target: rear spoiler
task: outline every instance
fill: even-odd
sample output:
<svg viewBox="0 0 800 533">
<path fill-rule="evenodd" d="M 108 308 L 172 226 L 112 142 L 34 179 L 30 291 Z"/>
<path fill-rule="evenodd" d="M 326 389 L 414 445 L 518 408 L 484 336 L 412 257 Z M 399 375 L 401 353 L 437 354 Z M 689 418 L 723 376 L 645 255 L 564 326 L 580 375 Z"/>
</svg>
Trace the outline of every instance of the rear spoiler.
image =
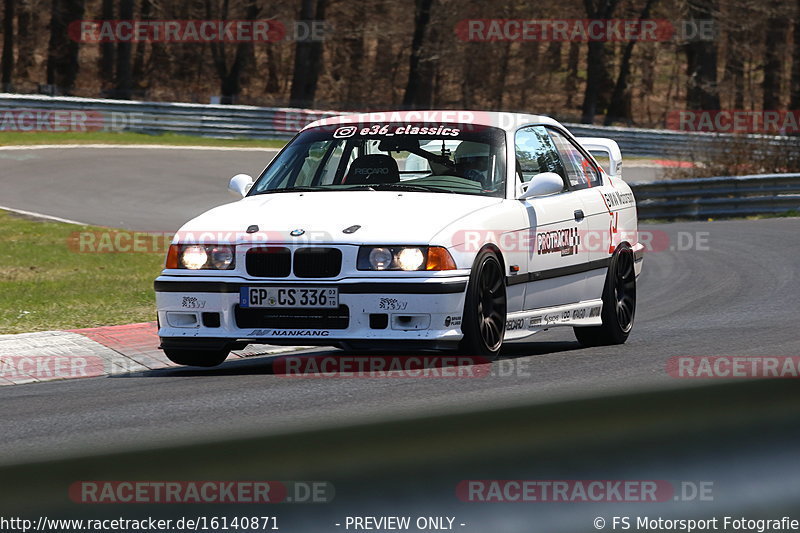
<svg viewBox="0 0 800 533">
<path fill-rule="evenodd" d="M 622 178 L 622 155 L 618 145 L 614 140 L 606 138 L 592 137 L 577 137 L 576 139 L 587 151 L 594 152 L 602 152 L 608 156 L 609 160 L 609 165 L 608 174 L 613 177 Z"/>
</svg>

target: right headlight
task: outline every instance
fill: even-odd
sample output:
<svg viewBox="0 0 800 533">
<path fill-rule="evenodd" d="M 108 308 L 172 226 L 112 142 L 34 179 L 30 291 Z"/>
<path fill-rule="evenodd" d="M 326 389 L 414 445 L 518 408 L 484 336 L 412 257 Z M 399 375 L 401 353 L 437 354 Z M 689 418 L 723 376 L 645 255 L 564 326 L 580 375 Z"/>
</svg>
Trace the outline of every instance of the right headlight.
<svg viewBox="0 0 800 533">
<path fill-rule="evenodd" d="M 229 270 L 235 268 L 235 249 L 233 245 L 219 244 L 172 244 L 169 249 L 165 267 L 170 269 L 207 270 Z"/>
<path fill-rule="evenodd" d="M 357 265 L 358 270 L 387 271 L 426 271 L 454 270 L 457 268 L 454 260 L 446 248 L 437 246 L 388 246 L 362 246 L 359 250 Z"/>
</svg>

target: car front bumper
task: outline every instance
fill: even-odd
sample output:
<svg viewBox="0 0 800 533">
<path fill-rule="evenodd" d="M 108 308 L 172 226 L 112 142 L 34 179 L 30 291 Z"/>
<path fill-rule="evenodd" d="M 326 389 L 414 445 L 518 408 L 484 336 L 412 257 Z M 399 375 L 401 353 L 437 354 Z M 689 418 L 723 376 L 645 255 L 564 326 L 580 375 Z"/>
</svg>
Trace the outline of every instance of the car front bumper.
<svg viewBox="0 0 800 533">
<path fill-rule="evenodd" d="M 444 347 L 455 344 L 462 338 L 461 323 L 468 276 L 380 280 L 344 279 L 335 282 L 253 281 L 237 277 L 216 278 L 161 275 L 155 282 L 160 335 L 163 347 L 207 348 L 228 348 L 251 344 L 307 345 L 343 345 L 386 348 L 399 345 L 416 344 Z M 267 311 L 262 308 L 240 308 L 240 287 L 335 287 L 339 289 L 339 310 L 282 310 Z"/>
</svg>

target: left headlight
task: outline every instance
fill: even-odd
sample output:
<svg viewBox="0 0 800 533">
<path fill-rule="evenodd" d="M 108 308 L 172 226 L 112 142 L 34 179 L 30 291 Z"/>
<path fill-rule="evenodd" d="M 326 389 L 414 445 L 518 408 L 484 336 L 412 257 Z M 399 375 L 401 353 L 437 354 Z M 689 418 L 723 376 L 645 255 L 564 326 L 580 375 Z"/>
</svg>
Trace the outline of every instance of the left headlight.
<svg viewBox="0 0 800 533">
<path fill-rule="evenodd" d="M 168 251 L 165 268 L 199 270 L 203 269 L 220 270 L 229 270 L 235 268 L 235 249 L 232 245 L 210 244 L 172 244 Z"/>
<path fill-rule="evenodd" d="M 456 263 L 446 248 L 437 246 L 362 246 L 359 250 L 357 265 L 358 270 L 389 271 L 456 270 Z"/>
</svg>

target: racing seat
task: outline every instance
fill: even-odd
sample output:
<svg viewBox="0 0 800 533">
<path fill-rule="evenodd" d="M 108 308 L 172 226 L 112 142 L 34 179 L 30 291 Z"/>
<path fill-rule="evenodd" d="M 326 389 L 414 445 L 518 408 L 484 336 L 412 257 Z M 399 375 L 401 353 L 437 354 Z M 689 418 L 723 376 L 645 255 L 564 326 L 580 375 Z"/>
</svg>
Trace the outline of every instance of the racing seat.
<svg viewBox="0 0 800 533">
<path fill-rule="evenodd" d="M 358 157 L 351 164 L 348 174 L 342 182 L 351 185 L 367 184 L 396 183 L 400 181 L 398 166 L 394 158 L 388 155 L 380 154 L 371 154 Z"/>
</svg>

